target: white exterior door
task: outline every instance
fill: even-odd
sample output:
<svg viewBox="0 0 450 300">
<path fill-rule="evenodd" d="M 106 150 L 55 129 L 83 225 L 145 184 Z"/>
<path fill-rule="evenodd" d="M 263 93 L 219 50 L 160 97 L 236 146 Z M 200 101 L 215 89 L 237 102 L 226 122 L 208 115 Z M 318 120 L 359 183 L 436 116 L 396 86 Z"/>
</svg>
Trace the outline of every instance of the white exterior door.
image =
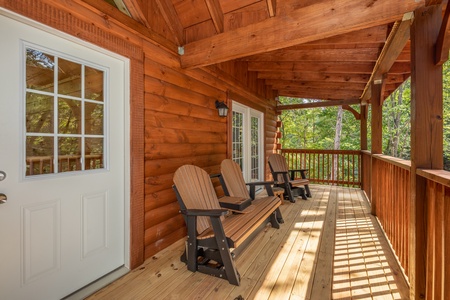
<svg viewBox="0 0 450 300">
<path fill-rule="evenodd" d="M 127 80 L 128 62 L 124 59 L 103 53 L 92 47 L 44 31 L 10 18 L 0 8 L 0 169 L 6 176 L 0 183 L 0 192 L 7 196 L 6 202 L 0 205 L 0 299 L 59 299 L 66 296 L 126 263 L 125 236 L 125 198 L 126 142 Z"/>
</svg>

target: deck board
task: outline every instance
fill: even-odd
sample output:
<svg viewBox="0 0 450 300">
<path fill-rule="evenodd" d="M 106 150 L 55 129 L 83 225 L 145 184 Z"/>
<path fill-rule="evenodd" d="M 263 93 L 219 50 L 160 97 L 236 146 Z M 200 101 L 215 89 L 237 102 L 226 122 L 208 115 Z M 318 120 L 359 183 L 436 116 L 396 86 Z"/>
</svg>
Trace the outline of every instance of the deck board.
<svg viewBox="0 0 450 300">
<path fill-rule="evenodd" d="M 99 299 L 312 299 L 408 299 L 409 289 L 400 269 L 376 220 L 370 213 L 370 208 L 361 190 L 349 188 L 315 185 L 311 185 L 313 198 L 306 201 L 300 199 L 295 203 L 286 202 L 280 207 L 285 221 L 279 230 L 266 226 L 236 259 L 236 266 L 241 275 L 241 283 L 239 287 L 230 285 L 227 281 L 203 274 L 190 272 L 179 260 L 185 241 L 181 240 L 149 259 L 140 267 L 88 298 L 92 300 Z"/>
</svg>

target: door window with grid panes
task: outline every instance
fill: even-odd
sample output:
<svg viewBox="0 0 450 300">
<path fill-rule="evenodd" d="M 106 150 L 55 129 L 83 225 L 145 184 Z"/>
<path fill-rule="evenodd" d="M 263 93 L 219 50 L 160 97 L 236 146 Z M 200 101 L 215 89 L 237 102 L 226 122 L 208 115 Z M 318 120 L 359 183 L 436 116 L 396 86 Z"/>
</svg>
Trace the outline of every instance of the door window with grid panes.
<svg viewBox="0 0 450 300">
<path fill-rule="evenodd" d="M 105 99 L 105 85 L 107 72 L 99 67 L 45 50 L 29 46 L 25 50 L 25 127 L 25 176 L 30 176 L 105 168 L 105 120 L 106 116 Z"/>
<path fill-rule="evenodd" d="M 263 125 L 263 113 L 233 101 L 232 124 L 232 159 L 240 165 L 245 181 L 261 181 L 263 178 L 262 131 Z"/>
</svg>

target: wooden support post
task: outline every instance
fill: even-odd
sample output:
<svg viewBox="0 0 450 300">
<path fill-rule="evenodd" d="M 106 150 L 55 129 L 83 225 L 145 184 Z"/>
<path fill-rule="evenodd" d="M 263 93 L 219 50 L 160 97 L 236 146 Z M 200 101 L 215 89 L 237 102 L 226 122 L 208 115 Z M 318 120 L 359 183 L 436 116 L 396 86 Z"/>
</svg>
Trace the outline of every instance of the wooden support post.
<svg viewBox="0 0 450 300">
<path fill-rule="evenodd" d="M 377 79 L 372 82 L 371 87 L 372 93 L 371 106 L 372 110 L 371 131 L 371 150 L 372 154 L 382 154 L 382 106 L 384 90 L 384 85 L 385 83 L 383 79 Z M 372 215 L 376 216 L 377 208 L 377 202 L 379 202 L 379 197 L 381 196 L 379 192 L 379 179 L 377 165 L 377 160 L 372 158 L 371 185 L 371 211 Z"/>
<path fill-rule="evenodd" d="M 367 150 L 368 146 L 367 139 L 367 112 L 368 106 L 366 105 L 361 105 L 360 108 L 360 149 L 363 150 Z"/>
<path fill-rule="evenodd" d="M 367 131 L 367 121 L 368 109 L 368 105 L 360 105 L 360 150 L 368 150 Z M 361 165 L 361 189 L 365 190 L 364 189 L 365 187 L 370 186 L 370 176 L 371 170 L 367 170 L 363 170 L 363 168 L 367 166 L 367 165 L 363 163 L 364 159 L 366 158 L 362 157 L 361 164 Z M 370 188 L 367 192 L 367 196 L 371 198 L 370 192 Z M 368 166 L 369 169 L 372 167 Z M 365 175 L 367 174 L 368 176 Z"/>
<path fill-rule="evenodd" d="M 426 261 L 427 247 L 427 214 L 426 209 L 428 201 L 434 201 L 434 199 L 427 199 L 426 180 L 422 177 L 416 175 L 416 170 L 420 168 L 433 169 L 443 169 L 443 88 L 442 67 L 435 64 L 435 45 L 442 22 L 442 5 L 419 8 L 415 12 L 415 18 L 411 30 L 411 159 L 411 193 L 409 247 L 409 258 L 410 264 L 408 276 L 411 284 L 410 299 L 423 299 L 430 295 L 426 289 L 427 271 Z"/>
</svg>

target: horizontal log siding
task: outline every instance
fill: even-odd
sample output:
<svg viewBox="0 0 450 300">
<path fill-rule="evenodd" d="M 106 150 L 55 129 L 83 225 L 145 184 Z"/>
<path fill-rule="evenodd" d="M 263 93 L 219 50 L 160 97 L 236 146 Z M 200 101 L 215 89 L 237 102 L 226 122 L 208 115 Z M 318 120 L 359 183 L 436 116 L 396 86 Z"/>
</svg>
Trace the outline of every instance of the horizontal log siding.
<svg viewBox="0 0 450 300">
<path fill-rule="evenodd" d="M 144 43 L 145 63 L 145 76 L 144 80 L 145 92 L 145 226 L 145 256 L 149 257 L 186 235 L 184 220 L 180 214 L 175 195 L 172 189 L 173 175 L 177 168 L 184 164 L 193 164 L 205 169 L 209 173 L 219 173 L 221 161 L 227 157 L 227 118 L 219 118 L 215 104 L 216 100 L 227 101 L 230 90 L 241 98 L 245 98 L 246 103 L 263 109 L 265 116 L 265 137 L 274 136 L 276 129 L 275 101 L 271 102 L 264 100 L 261 106 L 261 98 L 254 95 L 249 97 L 249 90 L 258 91 L 258 82 L 253 83 L 249 89 L 243 88 L 243 84 L 235 80 L 243 75 L 227 74 L 225 70 L 213 69 L 202 69 L 184 70 L 180 68 L 177 56 L 162 49 L 151 43 Z M 274 139 L 265 140 L 264 148 L 266 154 L 273 152 Z M 274 106 L 268 108 L 269 102 Z M 219 70 L 217 77 L 213 75 Z"/>
<path fill-rule="evenodd" d="M 378 202 L 376 206 L 376 215 L 398 258 L 407 275 L 409 271 L 409 250 L 408 252 L 410 209 L 410 162 L 396 158 L 383 155 L 373 155 L 372 159 L 377 161 L 379 173 L 378 172 L 377 177 L 372 180 L 378 180 L 378 185 L 379 191 L 377 191 L 378 198 Z"/>
<path fill-rule="evenodd" d="M 218 117 L 214 103 L 216 99 L 226 101 L 230 92 L 248 101 L 247 105 L 253 103 L 265 113 L 265 136 L 270 136 L 276 129 L 271 127 L 274 118 L 275 102 L 272 95 L 266 95 L 260 79 L 248 75 L 244 65 L 226 70 L 213 66 L 207 68 L 186 70 L 181 70 L 174 40 L 167 34 L 169 30 L 162 21 L 153 19 L 149 21 L 153 29 L 163 34 L 158 35 L 149 31 L 141 24 L 132 20 L 102 1 L 84 1 L 26 0 L 20 1 L 0 0 L 0 6 L 130 58 L 131 62 L 131 172 L 131 267 L 135 268 L 147 258 L 186 235 L 184 222 L 178 211 L 175 195 L 171 188 L 172 184 L 173 172 L 180 166 L 187 163 L 194 164 L 204 168 L 209 172 L 218 172 L 221 160 L 227 157 L 227 120 Z M 143 10 L 153 14 L 158 8 L 153 4 L 143 3 Z M 267 154 L 272 147 L 267 139 L 265 147 Z M 154 21 L 161 27 L 154 27 Z"/>
<path fill-rule="evenodd" d="M 441 300 L 450 298 L 450 263 L 450 217 L 450 179 L 450 172 L 439 170 L 417 170 L 418 175 L 427 179 L 427 191 L 428 199 L 427 203 L 426 224 L 427 247 L 426 252 L 426 299 L 434 299 Z"/>
</svg>

